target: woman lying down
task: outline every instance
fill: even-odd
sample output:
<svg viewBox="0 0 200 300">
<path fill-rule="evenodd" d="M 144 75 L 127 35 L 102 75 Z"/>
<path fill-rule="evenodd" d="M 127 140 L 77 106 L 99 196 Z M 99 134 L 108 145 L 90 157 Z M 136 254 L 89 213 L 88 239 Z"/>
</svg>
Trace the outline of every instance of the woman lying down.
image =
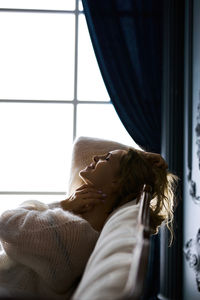
<svg viewBox="0 0 200 300">
<path fill-rule="evenodd" d="M 0 290 L 5 291 L 6 295 L 13 297 L 18 295 L 28 297 L 28 295 L 44 299 L 69 299 L 72 294 L 81 275 L 107 218 L 114 209 L 140 196 L 144 184 L 151 184 L 153 191 L 153 199 L 151 203 L 151 212 L 150 222 L 152 234 L 157 233 L 160 225 L 164 222 L 172 233 L 171 224 L 173 218 L 174 196 L 174 187 L 178 177 L 167 171 L 167 165 L 162 157 L 157 154 L 130 149 L 112 151 L 101 156 L 95 156 L 92 163 L 78 174 L 84 182 L 72 195 L 63 201 L 47 205 L 37 201 L 26 203 L 16 209 L 5 211 L 0 218 L 0 239 L 1 243 L 0 262 Z"/>
</svg>

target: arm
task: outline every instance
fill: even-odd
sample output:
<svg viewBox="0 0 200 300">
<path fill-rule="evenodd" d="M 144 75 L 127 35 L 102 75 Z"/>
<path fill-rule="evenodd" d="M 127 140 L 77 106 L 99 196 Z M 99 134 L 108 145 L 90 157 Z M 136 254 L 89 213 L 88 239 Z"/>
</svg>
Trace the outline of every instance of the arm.
<svg viewBox="0 0 200 300">
<path fill-rule="evenodd" d="M 54 253 L 59 253 L 60 249 L 59 240 L 63 240 L 65 244 L 67 241 L 67 236 L 70 237 L 69 231 L 70 231 L 72 223 L 77 223 L 83 221 L 78 217 L 73 215 L 68 212 L 65 212 L 61 209 L 48 210 L 42 211 L 32 210 L 24 208 L 18 208 L 20 209 L 11 210 L 4 212 L 0 218 L 0 237 L 4 250 L 11 259 L 28 266 L 34 269 L 39 267 L 38 262 L 43 263 L 43 259 L 51 259 Z"/>
<path fill-rule="evenodd" d="M 28 267 L 36 272 L 51 288 L 62 291 L 66 289 L 67 285 L 72 283 L 74 277 L 69 275 L 70 270 L 74 268 L 74 264 L 78 264 L 75 269 L 79 275 L 83 267 L 98 236 L 97 232 L 93 230 L 89 224 L 84 220 L 61 209 L 57 209 L 42 211 L 38 211 L 19 208 L 19 209 L 7 211 L 0 217 L 0 238 L 5 251 L 10 258 L 19 263 Z M 81 250 L 82 248 L 87 255 L 80 261 L 78 255 L 74 263 L 73 259 L 73 253 Z"/>
</svg>

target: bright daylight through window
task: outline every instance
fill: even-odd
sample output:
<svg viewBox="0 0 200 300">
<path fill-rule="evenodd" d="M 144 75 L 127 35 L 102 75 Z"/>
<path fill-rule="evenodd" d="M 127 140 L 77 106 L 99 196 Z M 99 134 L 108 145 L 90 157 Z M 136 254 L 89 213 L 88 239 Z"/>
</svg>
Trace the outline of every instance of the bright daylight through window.
<svg viewBox="0 0 200 300">
<path fill-rule="evenodd" d="M 0 211 L 12 207 L 25 200 L 36 199 L 49 202 L 53 200 L 63 199 L 67 190 L 68 176 L 70 165 L 72 144 L 74 139 L 81 135 L 110 139 L 135 146 L 134 143 L 121 123 L 111 103 L 100 73 L 90 39 L 81 2 L 76 0 L 0 0 L 0 38 L 1 42 L 0 55 L 0 137 L 1 144 L 0 151 Z"/>
</svg>

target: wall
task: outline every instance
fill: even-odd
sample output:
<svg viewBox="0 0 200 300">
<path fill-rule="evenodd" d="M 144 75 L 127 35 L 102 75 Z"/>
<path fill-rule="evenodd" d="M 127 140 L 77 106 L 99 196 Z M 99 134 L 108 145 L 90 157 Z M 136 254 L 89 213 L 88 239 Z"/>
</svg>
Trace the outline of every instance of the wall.
<svg viewBox="0 0 200 300">
<path fill-rule="evenodd" d="M 162 149 L 161 153 L 168 163 L 169 170 L 180 178 L 180 182 L 178 186 L 177 195 L 178 205 L 175 212 L 174 233 L 175 238 L 171 247 L 169 247 L 169 233 L 165 228 L 161 228 L 160 235 L 160 284 L 158 296 L 158 300 L 183 300 L 182 291 L 183 281 L 182 283 L 183 266 L 182 262 L 183 246 L 182 234 L 183 230 L 183 224 L 182 220 L 183 214 L 183 195 L 182 191 L 183 183 L 183 160 L 184 136 L 183 132 L 184 122 L 184 100 L 184 56 L 185 16 L 185 2 L 181 0 L 164 0 L 164 18 L 163 23 L 164 27 L 163 34 L 164 39 L 163 64 L 163 86 L 162 109 Z"/>
<path fill-rule="evenodd" d="M 186 2 L 186 41 L 185 46 L 186 50 L 185 83 L 185 126 L 184 131 L 185 133 L 184 152 L 184 209 L 183 216 L 184 222 L 183 241 L 185 254 L 183 258 L 183 290 L 184 300 L 200 300 L 200 232 L 197 234 L 200 227 L 200 0 L 191 1 L 191 0 Z"/>
</svg>

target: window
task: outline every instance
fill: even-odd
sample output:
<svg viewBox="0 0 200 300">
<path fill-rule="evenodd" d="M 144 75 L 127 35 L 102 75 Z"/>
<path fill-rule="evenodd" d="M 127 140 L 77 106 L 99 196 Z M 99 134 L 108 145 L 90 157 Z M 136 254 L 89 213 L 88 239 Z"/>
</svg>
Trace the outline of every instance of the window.
<svg viewBox="0 0 200 300">
<path fill-rule="evenodd" d="M 81 1 L 73 0 L 0 0 L 0 38 L 1 42 L 0 55 L 0 137 L 1 144 L 0 151 L 0 210 L 16 205 L 24 200 L 33 199 L 48 201 L 63 199 L 66 194 L 71 158 L 71 149 L 73 140 L 79 135 L 92 136 L 114 140 L 136 146 L 121 123 L 111 103 L 102 79 L 93 50 L 88 31 Z"/>
</svg>

